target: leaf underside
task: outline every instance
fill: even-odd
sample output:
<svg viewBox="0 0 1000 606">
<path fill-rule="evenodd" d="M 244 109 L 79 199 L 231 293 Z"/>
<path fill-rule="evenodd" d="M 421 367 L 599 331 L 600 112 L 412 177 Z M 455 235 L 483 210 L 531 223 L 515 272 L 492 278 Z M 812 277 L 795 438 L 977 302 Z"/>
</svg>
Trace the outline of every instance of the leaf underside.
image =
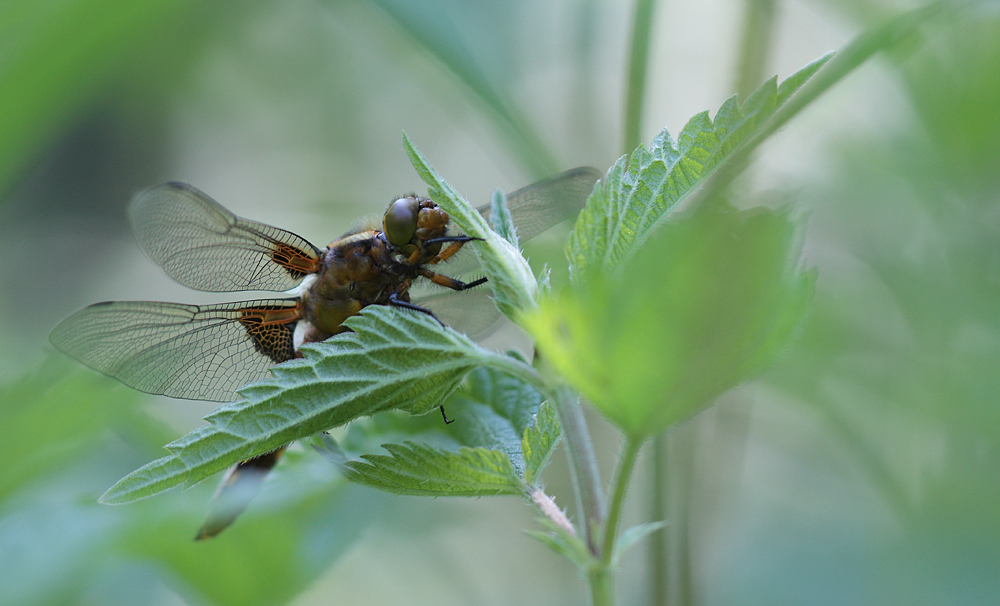
<svg viewBox="0 0 1000 606">
<path fill-rule="evenodd" d="M 324 436 L 322 451 L 350 480 L 398 494 L 433 496 L 464 496 L 523 495 L 535 481 L 561 437 L 555 410 L 533 388 L 508 375 L 489 369 L 477 369 L 468 377 L 464 386 L 444 404 L 456 420 L 444 430 L 440 424 L 422 432 L 418 430 L 409 435 L 415 439 L 380 445 L 390 454 L 363 454 L 358 458 L 349 458 L 331 438 Z M 369 438 L 355 439 L 360 430 L 347 433 L 345 444 L 364 444 Z"/>
</svg>

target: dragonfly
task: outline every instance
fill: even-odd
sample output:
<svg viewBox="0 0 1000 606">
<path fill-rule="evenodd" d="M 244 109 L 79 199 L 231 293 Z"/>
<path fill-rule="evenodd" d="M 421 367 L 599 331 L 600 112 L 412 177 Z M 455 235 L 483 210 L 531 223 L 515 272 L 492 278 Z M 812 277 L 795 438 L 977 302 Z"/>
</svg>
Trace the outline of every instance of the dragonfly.
<svg viewBox="0 0 1000 606">
<path fill-rule="evenodd" d="M 343 322 L 369 305 L 392 305 L 434 315 L 438 304 L 427 307 L 419 300 L 411 300 L 411 289 L 422 282 L 460 292 L 485 284 L 485 277 L 466 282 L 433 270 L 440 264 L 447 264 L 473 237 L 449 234 L 449 215 L 432 201 L 412 194 L 394 199 L 376 228 L 352 230 L 321 250 L 295 233 L 239 217 L 191 185 L 171 181 L 137 193 L 129 208 L 133 232 L 143 251 L 176 282 L 197 290 L 213 292 L 262 291 L 288 292 L 295 296 L 206 305 L 142 301 L 115 301 L 92 304 L 66 318 L 52 330 L 50 341 L 58 349 L 88 366 L 143 392 L 193 400 L 234 401 L 238 387 L 267 377 L 271 366 L 300 356 L 300 344 L 321 341 L 348 329 Z M 600 175 L 594 168 L 580 167 L 508 194 L 507 205 L 521 242 L 530 239 L 579 211 Z M 214 500 L 227 503 L 214 508 L 196 538 L 210 538 L 232 523 L 243 510 L 263 479 L 284 451 L 283 447 L 236 464 L 224 478 Z M 476 209 L 487 218 L 491 208 L 486 205 Z M 437 294 L 425 300 L 439 301 Z"/>
</svg>

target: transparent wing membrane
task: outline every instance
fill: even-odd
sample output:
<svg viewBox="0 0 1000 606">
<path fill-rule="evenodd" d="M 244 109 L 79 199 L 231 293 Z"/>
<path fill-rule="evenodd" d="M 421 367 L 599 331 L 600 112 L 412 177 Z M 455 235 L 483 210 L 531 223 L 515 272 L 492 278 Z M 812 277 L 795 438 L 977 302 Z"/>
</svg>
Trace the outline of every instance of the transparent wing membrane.
<svg viewBox="0 0 1000 606">
<path fill-rule="evenodd" d="M 519 240 L 523 242 L 528 240 L 561 222 L 575 217 L 582 208 L 600 174 L 597 170 L 589 167 L 581 167 L 567 171 L 555 176 L 517 190 L 507 195 L 507 205 L 517 230 Z M 487 204 L 476 209 L 485 217 L 489 219 L 491 205 Z"/>
<path fill-rule="evenodd" d="M 562 222 L 574 218 L 582 209 L 600 174 L 597 170 L 589 167 L 579 167 L 517 190 L 507 195 L 507 204 L 521 244 Z M 447 262 L 437 270 L 458 277 L 477 268 L 475 257 L 470 251 L 463 251 Z M 475 209 L 488 221 L 491 213 L 490 205 L 486 204 Z"/>
<path fill-rule="evenodd" d="M 94 304 L 70 316 L 55 328 L 50 338 L 56 347 L 87 365 L 144 392 L 191 399 L 229 401 L 235 398 L 235 388 L 267 376 L 270 365 L 295 357 L 294 328 L 301 315 L 297 299 L 271 299 L 203 306 L 153 302 L 113 302 Z M 297 285 L 305 276 L 318 270 L 319 250 L 297 235 L 263 224 L 241 219 L 192 186 L 168 182 L 139 193 L 131 205 L 131 217 L 136 236 L 146 253 L 176 281 L 196 289 L 219 292 L 245 290 L 287 290 Z M 599 175 L 594 169 L 578 168 L 517 191 L 508 196 L 508 206 L 522 242 L 565 220 L 573 217 L 580 210 Z M 445 321 L 474 334 L 486 331 L 499 317 L 484 287 L 463 294 L 430 287 L 417 286 L 412 295 L 429 294 L 419 302 L 440 313 Z M 442 273 L 459 276 L 475 264 L 471 254 L 467 260 L 433 266 Z M 489 206 L 478 209 L 488 216 Z"/>
<path fill-rule="evenodd" d="M 232 401 L 238 387 L 268 376 L 268 366 L 294 357 L 293 333 L 300 313 L 296 299 L 273 299 L 200 306 L 157 302 L 110 302 L 91 305 L 68 317 L 55 328 L 49 338 L 57 348 L 93 368 L 143 392 L 181 398 L 220 401 Z"/>
<path fill-rule="evenodd" d="M 270 366 L 296 357 L 294 330 L 304 311 L 299 299 L 268 299 L 210 305 L 126 301 L 98 303 L 80 310 L 62 321 L 49 336 L 54 346 L 92 368 L 143 392 L 187 399 L 233 401 L 239 387 L 268 376 Z M 183 183 L 165 183 L 140 192 L 129 207 L 133 230 L 145 253 L 179 283 L 203 291 L 289 290 L 320 269 L 320 251 L 304 239 L 287 231 L 237 217 L 200 191 Z M 577 168 L 509 194 L 506 202 L 522 242 L 579 213 L 599 174 L 594 169 Z M 227 477 L 213 501 L 211 513 L 198 534 L 199 539 L 217 535 L 242 512 L 285 447 L 238 464 Z M 425 304 L 446 322 L 472 334 L 485 335 L 496 325 L 500 314 L 490 302 L 487 287 L 458 292 L 421 287 L 421 280 L 411 294 L 428 293 Z M 470 254 L 467 260 L 430 266 L 446 275 L 460 276 L 475 264 Z M 348 259 L 333 257 L 323 274 L 352 275 Z M 443 285 L 457 287 L 454 282 L 435 275 L 429 266 L 404 268 Z M 372 264 L 385 262 L 368 247 Z M 374 267 L 384 273 L 402 270 L 394 267 Z M 477 210 L 489 219 L 489 205 Z M 362 305 L 375 303 L 375 297 L 359 301 Z M 357 238 L 375 238 L 373 231 Z"/>
<path fill-rule="evenodd" d="M 165 183 L 140 192 L 131 203 L 130 214 L 134 233 L 140 245 L 149 257 L 177 282 L 198 290 L 217 292 L 256 290 L 285 291 L 298 285 L 305 276 L 317 270 L 320 251 L 306 240 L 290 232 L 238 217 L 192 186 L 181 183 Z"/>
</svg>

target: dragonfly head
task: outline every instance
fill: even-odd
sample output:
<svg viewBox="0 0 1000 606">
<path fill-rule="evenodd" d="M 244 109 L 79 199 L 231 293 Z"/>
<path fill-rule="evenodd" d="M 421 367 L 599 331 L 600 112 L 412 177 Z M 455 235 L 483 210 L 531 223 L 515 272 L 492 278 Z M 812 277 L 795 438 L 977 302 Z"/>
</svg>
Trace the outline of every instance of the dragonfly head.
<svg viewBox="0 0 1000 606">
<path fill-rule="evenodd" d="M 388 208 L 383 217 L 383 231 L 390 243 L 398 247 L 403 247 L 410 243 L 417 229 L 420 204 L 416 198 L 407 197 L 395 200 Z"/>
<path fill-rule="evenodd" d="M 388 241 L 402 252 L 409 254 L 422 245 L 414 239 L 421 241 L 445 236 L 450 216 L 432 201 L 413 197 L 406 197 L 395 200 L 389 207 L 383 217 L 383 231 Z"/>
</svg>

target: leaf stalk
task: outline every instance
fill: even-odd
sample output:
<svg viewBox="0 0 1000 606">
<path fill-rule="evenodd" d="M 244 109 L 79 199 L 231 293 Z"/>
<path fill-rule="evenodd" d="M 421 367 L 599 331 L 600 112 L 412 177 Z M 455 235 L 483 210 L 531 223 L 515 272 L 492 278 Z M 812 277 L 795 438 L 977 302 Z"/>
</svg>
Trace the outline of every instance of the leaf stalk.
<svg viewBox="0 0 1000 606">
<path fill-rule="evenodd" d="M 547 494 L 540 488 L 535 487 L 526 489 L 526 494 L 542 515 L 571 536 L 576 536 L 576 531 L 565 514 L 556 504 L 553 498 Z"/>
<path fill-rule="evenodd" d="M 619 460 L 612 489 L 609 511 L 602 529 L 602 543 L 599 558 L 587 573 L 588 582 L 591 590 L 592 604 L 596 606 L 615 604 L 614 587 L 615 541 L 617 537 L 617 528 L 623 506 L 625 494 L 642 444 L 644 439 L 631 437 L 627 438 L 624 452 Z"/>
<path fill-rule="evenodd" d="M 605 506 L 595 454 L 583 410 L 577 397 L 568 387 L 558 386 L 552 391 L 566 443 L 568 462 L 578 510 L 581 517 L 582 534 L 591 553 L 598 557 L 596 531 L 601 528 L 605 515 Z"/>
<path fill-rule="evenodd" d="M 610 507 L 603 531 L 603 537 L 601 555 L 601 561 L 603 565 L 610 566 L 612 562 L 618 522 L 620 517 L 625 495 L 642 443 L 644 439 L 628 436 L 624 451 L 619 461 L 610 501 Z"/>
</svg>

